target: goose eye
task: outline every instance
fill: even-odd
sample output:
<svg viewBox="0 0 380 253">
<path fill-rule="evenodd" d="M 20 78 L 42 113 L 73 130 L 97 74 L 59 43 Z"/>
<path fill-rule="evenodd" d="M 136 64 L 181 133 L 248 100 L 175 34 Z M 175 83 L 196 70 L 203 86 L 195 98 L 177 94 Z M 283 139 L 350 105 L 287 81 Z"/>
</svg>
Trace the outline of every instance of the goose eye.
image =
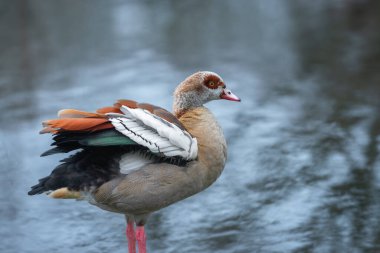
<svg viewBox="0 0 380 253">
<path fill-rule="evenodd" d="M 209 84 L 210 87 L 214 87 L 215 85 L 216 84 L 212 81 L 210 81 Z"/>
</svg>

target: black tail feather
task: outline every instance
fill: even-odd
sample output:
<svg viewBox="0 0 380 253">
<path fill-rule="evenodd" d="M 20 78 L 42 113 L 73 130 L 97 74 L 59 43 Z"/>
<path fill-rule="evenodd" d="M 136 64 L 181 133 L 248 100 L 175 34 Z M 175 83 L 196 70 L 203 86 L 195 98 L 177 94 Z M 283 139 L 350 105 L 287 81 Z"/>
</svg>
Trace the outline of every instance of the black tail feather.
<svg viewBox="0 0 380 253">
<path fill-rule="evenodd" d="M 28 195 L 33 195 L 40 194 L 47 191 L 49 189 L 46 189 L 44 185 L 45 185 L 45 182 L 49 179 L 49 175 L 48 177 L 46 177 L 39 179 L 39 183 L 31 187 L 31 189 L 28 193 Z"/>
<path fill-rule="evenodd" d="M 80 147 L 74 146 L 64 147 L 60 146 L 62 147 L 57 147 L 50 149 L 46 151 L 40 155 L 42 157 L 51 155 L 59 153 L 67 153 L 74 150 L 78 149 Z"/>
<path fill-rule="evenodd" d="M 121 155 L 126 152 L 124 149 L 112 147 L 113 148 L 108 147 L 106 148 L 89 148 L 81 151 L 62 160 L 62 163 L 55 168 L 48 177 L 40 179 L 38 184 L 34 185 L 28 193 L 30 195 L 41 194 L 41 193 L 66 187 L 70 190 L 80 191 L 81 190 L 86 190 L 93 186 L 97 187 L 120 174 L 119 162 Z"/>
</svg>

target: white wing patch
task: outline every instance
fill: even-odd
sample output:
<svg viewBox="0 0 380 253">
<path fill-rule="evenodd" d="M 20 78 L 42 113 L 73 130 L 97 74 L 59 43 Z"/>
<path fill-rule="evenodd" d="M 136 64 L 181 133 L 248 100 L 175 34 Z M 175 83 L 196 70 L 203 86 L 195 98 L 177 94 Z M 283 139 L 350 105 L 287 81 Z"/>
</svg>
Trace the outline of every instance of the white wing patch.
<svg viewBox="0 0 380 253">
<path fill-rule="evenodd" d="M 198 147 L 196 138 L 194 138 L 186 131 L 182 130 L 174 124 L 171 123 L 153 114 L 146 110 L 139 108 L 133 109 L 123 106 L 119 109 L 125 114 L 108 113 L 109 120 L 117 130 L 137 143 L 146 147 L 152 152 L 163 156 L 170 157 L 179 156 L 187 160 L 192 160 L 197 157 Z"/>
<path fill-rule="evenodd" d="M 153 163 L 153 160 L 151 160 L 137 153 L 127 153 L 122 156 L 119 163 L 120 169 L 120 173 L 124 174 L 128 174 L 139 169 L 140 168 L 148 164 Z"/>
</svg>

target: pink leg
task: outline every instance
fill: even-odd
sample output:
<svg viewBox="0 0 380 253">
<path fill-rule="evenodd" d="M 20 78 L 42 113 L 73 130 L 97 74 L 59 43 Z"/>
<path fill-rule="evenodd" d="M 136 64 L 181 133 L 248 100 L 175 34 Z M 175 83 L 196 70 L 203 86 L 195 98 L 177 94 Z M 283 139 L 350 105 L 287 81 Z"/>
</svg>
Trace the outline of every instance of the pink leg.
<svg viewBox="0 0 380 253">
<path fill-rule="evenodd" d="M 136 240 L 135 235 L 134 226 L 134 222 L 131 218 L 130 220 L 128 220 L 126 232 L 128 243 L 128 252 L 131 253 L 136 253 L 136 249 L 135 240 Z"/>
<path fill-rule="evenodd" d="M 136 237 L 138 244 L 138 252 L 141 253 L 146 253 L 146 237 L 145 233 L 144 226 L 137 226 L 136 229 Z"/>
</svg>

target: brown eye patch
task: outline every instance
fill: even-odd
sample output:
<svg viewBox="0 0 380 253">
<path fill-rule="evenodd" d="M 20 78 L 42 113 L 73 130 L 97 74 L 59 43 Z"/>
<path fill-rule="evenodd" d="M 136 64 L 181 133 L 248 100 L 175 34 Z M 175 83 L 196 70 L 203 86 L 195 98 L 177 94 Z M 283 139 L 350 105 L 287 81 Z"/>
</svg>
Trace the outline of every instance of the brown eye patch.
<svg viewBox="0 0 380 253">
<path fill-rule="evenodd" d="M 216 89 L 220 86 L 225 87 L 225 84 L 220 79 L 220 78 L 214 75 L 208 75 L 205 79 L 204 81 L 204 85 L 209 88 L 212 89 Z"/>
</svg>

